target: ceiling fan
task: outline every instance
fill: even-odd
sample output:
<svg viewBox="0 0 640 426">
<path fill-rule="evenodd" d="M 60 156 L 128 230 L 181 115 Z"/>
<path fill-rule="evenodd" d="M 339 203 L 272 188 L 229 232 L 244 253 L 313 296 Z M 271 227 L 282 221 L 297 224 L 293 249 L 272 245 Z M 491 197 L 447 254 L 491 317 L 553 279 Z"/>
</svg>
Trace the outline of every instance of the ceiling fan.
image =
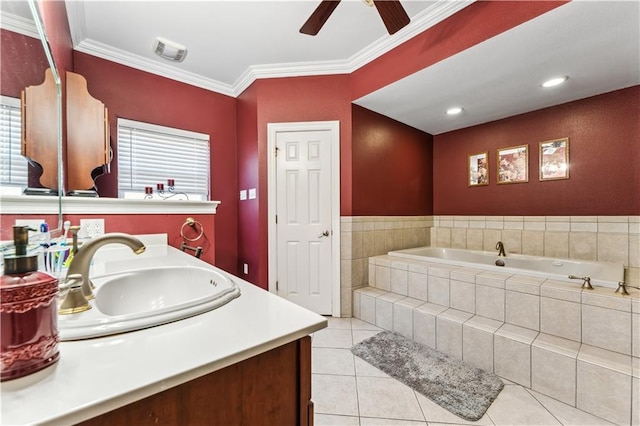
<svg viewBox="0 0 640 426">
<path fill-rule="evenodd" d="M 362 0 L 369 6 L 375 5 L 381 18 L 385 25 L 389 34 L 393 34 L 408 24 L 411 20 L 398 0 Z M 340 2 L 340 0 L 323 0 L 305 23 L 300 30 L 301 33 L 314 36 L 318 33 Z"/>
</svg>

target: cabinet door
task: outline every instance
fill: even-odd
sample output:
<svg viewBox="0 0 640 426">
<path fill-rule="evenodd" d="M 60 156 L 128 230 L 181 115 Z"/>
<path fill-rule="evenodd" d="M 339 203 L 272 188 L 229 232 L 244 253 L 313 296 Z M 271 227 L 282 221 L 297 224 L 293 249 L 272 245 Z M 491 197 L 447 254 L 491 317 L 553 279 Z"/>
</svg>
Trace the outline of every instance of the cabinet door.
<svg viewBox="0 0 640 426">
<path fill-rule="evenodd" d="M 58 134 L 59 122 L 57 100 L 57 90 L 51 69 L 47 69 L 45 73 L 45 79 L 42 85 L 27 86 L 21 96 L 22 122 L 22 155 L 41 166 L 43 171 L 40 177 L 40 183 L 43 187 L 58 190 Z"/>
<path fill-rule="evenodd" d="M 183 384 L 86 421 L 82 425 L 192 425 L 284 425 L 310 425 L 314 421 L 311 400 L 311 340 L 308 336 Z"/>
<path fill-rule="evenodd" d="M 67 176 L 66 186 L 68 191 L 81 190 L 90 190 L 95 186 L 91 173 L 93 169 L 109 163 L 109 127 L 107 110 L 102 102 L 92 97 L 88 92 L 86 79 L 81 75 L 71 72 L 66 72 L 66 106 L 67 131 L 66 154 Z"/>
</svg>

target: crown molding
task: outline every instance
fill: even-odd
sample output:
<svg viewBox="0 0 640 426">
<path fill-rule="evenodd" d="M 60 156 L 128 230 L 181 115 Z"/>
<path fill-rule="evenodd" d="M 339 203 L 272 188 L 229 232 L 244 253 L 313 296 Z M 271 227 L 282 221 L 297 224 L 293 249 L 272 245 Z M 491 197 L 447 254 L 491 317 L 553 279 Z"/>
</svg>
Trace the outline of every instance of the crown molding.
<svg viewBox="0 0 640 426">
<path fill-rule="evenodd" d="M 438 1 L 428 8 L 419 13 L 412 19 L 411 23 L 400 30 L 392 36 L 388 35 L 383 36 L 348 59 L 349 72 L 353 72 L 358 69 L 411 39 L 440 22 L 475 2 L 477 0 L 457 0 L 453 1 Z"/>
<path fill-rule="evenodd" d="M 91 55 L 127 66 L 174 80 L 219 93 L 230 96 L 235 97 L 235 93 L 233 89 L 230 85 L 187 71 L 168 65 L 160 63 L 158 61 L 131 54 L 130 53 L 90 39 L 85 39 L 78 44 L 76 44 L 74 50 Z"/>
<path fill-rule="evenodd" d="M 235 82 L 231 85 L 146 58 L 132 54 L 86 38 L 86 32 L 83 2 L 66 2 L 70 27 L 75 50 L 174 80 L 233 97 L 237 97 L 257 79 L 293 77 L 320 75 L 345 74 L 351 73 L 402 44 L 450 16 L 475 2 L 477 0 L 455 0 L 453 1 L 438 1 L 414 17 L 410 24 L 392 36 L 386 34 L 346 60 L 288 63 L 269 65 L 251 65 L 241 74 Z"/>
<path fill-rule="evenodd" d="M 0 11 L 0 28 L 24 35 L 30 37 L 39 39 L 40 36 L 33 20 L 27 19 L 20 16 L 5 12 Z"/>
</svg>

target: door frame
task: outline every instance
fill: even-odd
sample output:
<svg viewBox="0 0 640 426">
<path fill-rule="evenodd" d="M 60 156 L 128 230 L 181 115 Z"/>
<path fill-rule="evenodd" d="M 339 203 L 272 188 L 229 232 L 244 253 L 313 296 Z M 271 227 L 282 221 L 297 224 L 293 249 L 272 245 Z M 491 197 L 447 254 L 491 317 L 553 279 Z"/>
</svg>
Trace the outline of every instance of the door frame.
<svg viewBox="0 0 640 426">
<path fill-rule="evenodd" d="M 332 315 L 338 318 L 341 314 L 340 249 L 340 134 L 339 121 L 317 121 L 312 122 L 297 122 L 267 123 L 268 136 L 267 138 L 268 160 L 268 246 L 270 255 L 268 255 L 269 280 L 268 287 L 271 293 L 276 293 L 277 262 L 277 239 L 275 218 L 276 214 L 276 161 L 275 150 L 277 134 L 283 132 L 322 131 L 330 131 L 332 144 L 331 165 L 332 180 L 331 187 L 331 227 L 332 231 L 331 246 L 331 285 Z"/>
</svg>

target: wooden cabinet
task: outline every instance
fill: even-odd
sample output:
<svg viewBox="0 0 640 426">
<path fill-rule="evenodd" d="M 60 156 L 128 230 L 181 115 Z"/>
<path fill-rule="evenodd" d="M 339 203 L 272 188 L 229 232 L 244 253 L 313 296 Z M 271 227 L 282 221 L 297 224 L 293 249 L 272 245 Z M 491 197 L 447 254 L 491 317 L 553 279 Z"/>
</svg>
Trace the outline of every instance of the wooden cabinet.
<svg viewBox="0 0 640 426">
<path fill-rule="evenodd" d="M 40 183 L 43 187 L 58 191 L 58 132 L 62 130 L 63 160 L 65 170 L 64 185 L 67 195 L 77 195 L 94 187 L 92 171 L 96 168 L 109 163 L 110 155 L 108 111 L 104 104 L 90 95 L 87 89 L 87 82 L 81 75 L 71 72 L 66 72 L 65 88 L 61 91 L 64 97 L 62 110 L 58 109 L 57 90 L 51 70 L 45 72 L 44 84 L 25 88 L 22 94 L 22 155 L 39 164 L 43 168 Z M 59 129 L 63 122 L 67 124 Z M 64 117 L 59 120 L 59 113 Z"/>
<path fill-rule="evenodd" d="M 66 173 L 65 186 L 72 196 L 74 192 L 90 190 L 94 187 L 94 182 L 90 172 L 96 168 L 109 163 L 110 150 L 109 141 L 109 132 L 108 111 L 102 102 L 92 97 L 88 92 L 86 79 L 82 75 L 71 72 L 66 72 L 66 119 L 67 127 L 66 150 Z"/>
<path fill-rule="evenodd" d="M 45 74 L 45 81 L 40 85 L 27 86 L 21 94 L 22 136 L 21 154 L 30 160 L 39 164 L 42 168 L 43 172 L 40 178 L 40 183 L 43 187 L 58 191 L 58 133 L 60 125 L 56 84 L 51 69 L 46 69 Z"/>
<path fill-rule="evenodd" d="M 311 340 L 308 336 L 298 340 L 154 395 L 81 423 L 86 426 L 129 425 L 210 425 L 237 426 L 269 425 L 288 426 L 313 424 L 313 405 L 311 401 Z"/>
</svg>

